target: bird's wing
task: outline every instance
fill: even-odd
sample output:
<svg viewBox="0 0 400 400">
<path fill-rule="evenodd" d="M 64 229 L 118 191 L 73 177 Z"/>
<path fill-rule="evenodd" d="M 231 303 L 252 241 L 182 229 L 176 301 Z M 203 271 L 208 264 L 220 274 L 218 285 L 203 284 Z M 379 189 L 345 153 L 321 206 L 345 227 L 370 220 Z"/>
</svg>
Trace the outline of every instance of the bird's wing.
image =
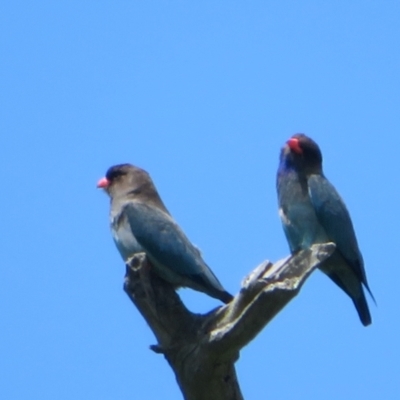
<svg viewBox="0 0 400 400">
<path fill-rule="evenodd" d="M 124 206 L 124 212 L 126 213 L 129 224 L 133 234 L 138 242 L 155 261 L 164 267 L 169 268 L 178 274 L 191 277 L 199 283 L 206 284 L 211 286 L 218 290 L 223 290 L 222 286 L 214 274 L 202 259 L 199 251 L 189 240 L 173 219 L 163 211 L 153 206 L 138 202 L 131 201 Z"/>
<path fill-rule="evenodd" d="M 308 186 L 310 198 L 316 213 L 318 220 L 330 239 L 336 244 L 337 248 L 359 278 L 365 284 L 367 284 L 362 255 L 359 250 L 358 245 L 353 226 L 349 213 L 342 199 L 332 184 L 323 175 L 311 175 L 308 179 Z"/>
</svg>

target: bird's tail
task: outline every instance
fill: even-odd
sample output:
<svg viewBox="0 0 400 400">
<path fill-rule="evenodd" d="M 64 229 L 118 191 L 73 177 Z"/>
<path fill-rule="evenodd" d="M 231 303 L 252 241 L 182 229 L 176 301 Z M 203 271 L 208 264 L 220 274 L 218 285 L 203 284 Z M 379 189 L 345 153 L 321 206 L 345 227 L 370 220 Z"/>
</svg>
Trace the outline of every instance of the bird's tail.
<svg viewBox="0 0 400 400">
<path fill-rule="evenodd" d="M 364 326 L 371 325 L 372 321 L 369 309 L 363 289 L 361 282 L 357 281 L 353 281 L 352 285 L 345 284 L 349 282 L 344 282 L 341 277 L 334 273 L 330 273 L 329 276 L 338 286 L 342 288 L 345 293 L 351 298 L 355 306 L 361 321 Z"/>
<path fill-rule="evenodd" d="M 358 313 L 360 319 L 363 325 L 366 326 L 371 325 L 372 321 L 368 305 L 366 299 L 365 295 L 362 290 L 362 287 L 361 289 L 361 295 L 356 298 L 352 296 L 352 299 Z"/>
<path fill-rule="evenodd" d="M 233 298 L 233 297 L 229 292 L 225 291 L 221 292 L 219 292 L 219 294 L 218 298 L 223 302 L 226 304 L 228 304 Z"/>
<path fill-rule="evenodd" d="M 330 277 L 352 300 L 355 306 L 361 321 L 364 326 L 371 325 L 372 321 L 369 309 L 361 281 L 347 264 L 336 257 L 337 258 L 332 257 L 325 262 L 324 262 L 320 269 Z M 367 286 L 366 286 L 369 292 L 372 294 Z"/>
</svg>

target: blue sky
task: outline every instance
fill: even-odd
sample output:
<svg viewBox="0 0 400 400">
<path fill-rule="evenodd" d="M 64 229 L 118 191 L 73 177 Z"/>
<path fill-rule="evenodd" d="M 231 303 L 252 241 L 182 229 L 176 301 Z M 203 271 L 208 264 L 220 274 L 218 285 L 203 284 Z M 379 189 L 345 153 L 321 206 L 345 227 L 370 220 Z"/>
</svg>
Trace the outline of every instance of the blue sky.
<svg viewBox="0 0 400 400">
<path fill-rule="evenodd" d="M 49 2 L 5 1 L 0 4 L 0 112 L 2 191 L 2 259 L 0 301 L 0 394 L 3 399 L 181 399 L 173 374 L 163 358 L 147 349 L 156 340 L 122 290 L 124 268 L 108 230 L 108 198 L 94 187 L 110 165 L 127 161 L 149 170 L 169 210 L 193 242 L 201 248 L 205 259 L 228 290 L 237 293 L 241 279 L 263 259 L 278 260 L 289 253 L 277 213 L 275 178 L 280 148 L 293 133 L 304 132 L 316 140 L 323 151 L 325 172 L 347 202 L 365 261 L 367 275 L 378 306 L 369 301 L 374 324 L 364 329 L 350 300 L 319 271 L 312 275 L 301 292 L 242 353 L 236 367 L 245 399 L 306 399 L 398 399 L 400 395 L 400 317 L 398 291 L 400 272 L 397 260 L 399 211 L 400 43 L 400 4 L 395 1 L 280 2 L 88 1 Z M 192 311 L 204 312 L 218 305 L 218 301 L 187 289 L 181 295 Z"/>
</svg>

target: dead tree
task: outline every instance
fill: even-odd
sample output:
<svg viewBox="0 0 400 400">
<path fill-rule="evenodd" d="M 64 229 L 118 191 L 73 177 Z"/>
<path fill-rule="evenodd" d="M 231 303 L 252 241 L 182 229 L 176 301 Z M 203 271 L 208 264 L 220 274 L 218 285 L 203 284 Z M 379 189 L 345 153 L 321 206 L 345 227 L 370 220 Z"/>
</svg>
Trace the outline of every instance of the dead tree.
<svg viewBox="0 0 400 400">
<path fill-rule="evenodd" d="M 173 370 L 185 400 L 243 400 L 234 365 L 238 359 L 240 350 L 251 341 L 300 290 L 305 281 L 320 263 L 329 257 L 336 247 L 333 243 L 315 245 L 292 256 L 273 264 L 268 261 L 262 263 L 244 279 L 241 290 L 230 303 L 213 310 L 204 315 L 191 313 L 184 305 L 173 287 L 152 273 L 144 253 L 137 254 L 128 261 L 124 290 L 145 319 L 156 337 L 158 344 L 151 346 L 152 350 L 164 356 Z"/>
</svg>

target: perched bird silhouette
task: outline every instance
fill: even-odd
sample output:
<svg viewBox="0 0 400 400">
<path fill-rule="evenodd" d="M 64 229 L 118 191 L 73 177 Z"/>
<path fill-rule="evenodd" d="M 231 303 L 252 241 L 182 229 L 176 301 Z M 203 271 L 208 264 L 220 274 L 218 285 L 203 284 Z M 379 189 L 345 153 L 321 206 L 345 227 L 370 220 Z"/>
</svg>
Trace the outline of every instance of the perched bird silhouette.
<svg viewBox="0 0 400 400">
<path fill-rule="evenodd" d="M 123 164 L 109 167 L 105 177 L 99 180 L 97 187 L 105 190 L 111 199 L 110 215 L 112 236 L 124 262 L 136 253 L 145 252 L 155 271 L 159 276 L 170 283 L 176 288 L 183 286 L 205 293 L 227 304 L 233 297 L 223 287 L 211 270 L 203 260 L 199 251 L 189 240 L 171 216 L 162 201 L 148 173 L 141 169 L 129 164 Z"/>
<path fill-rule="evenodd" d="M 280 162 L 277 175 L 277 189 L 280 215 L 284 231 L 292 253 L 307 248 L 316 243 L 332 242 L 336 243 L 336 249 L 332 256 L 321 265 L 320 269 L 326 274 L 346 293 L 350 296 L 357 310 L 361 321 L 364 326 L 371 324 L 371 317 L 363 289 L 363 285 L 374 299 L 368 285 L 362 256 L 359 249 L 353 226 L 349 213 L 342 199 L 332 184 L 325 178 L 322 168 L 322 156 L 319 146 L 310 138 L 303 134 L 296 134 L 287 141 L 280 154 Z"/>
</svg>

